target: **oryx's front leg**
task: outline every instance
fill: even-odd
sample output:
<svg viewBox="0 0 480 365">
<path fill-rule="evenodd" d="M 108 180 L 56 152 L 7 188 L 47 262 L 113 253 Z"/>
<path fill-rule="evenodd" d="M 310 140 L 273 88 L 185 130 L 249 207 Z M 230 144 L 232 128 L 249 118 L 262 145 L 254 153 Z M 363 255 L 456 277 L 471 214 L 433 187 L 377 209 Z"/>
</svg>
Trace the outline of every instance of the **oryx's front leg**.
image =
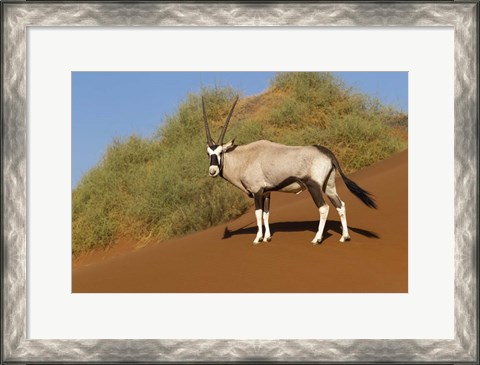
<svg viewBox="0 0 480 365">
<path fill-rule="evenodd" d="M 262 226 L 262 222 L 263 206 L 264 200 L 263 191 L 259 191 L 258 193 L 254 194 L 255 208 L 255 213 L 257 224 L 258 229 L 256 237 L 253 243 L 256 244 L 263 240 Z"/>
<path fill-rule="evenodd" d="M 265 227 L 265 234 L 263 239 L 264 243 L 271 240 L 271 235 L 269 225 L 269 218 L 270 198 L 270 194 L 269 192 L 264 195 L 263 206 L 263 220 Z"/>
</svg>

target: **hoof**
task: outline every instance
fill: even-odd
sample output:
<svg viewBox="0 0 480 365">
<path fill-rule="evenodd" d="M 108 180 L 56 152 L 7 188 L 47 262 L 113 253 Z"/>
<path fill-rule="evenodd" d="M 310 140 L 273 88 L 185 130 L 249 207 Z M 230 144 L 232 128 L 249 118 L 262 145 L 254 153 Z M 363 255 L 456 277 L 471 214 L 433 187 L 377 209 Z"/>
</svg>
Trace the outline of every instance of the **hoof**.
<svg viewBox="0 0 480 365">
<path fill-rule="evenodd" d="M 343 235 L 340 240 L 340 242 L 344 242 L 349 241 L 351 240 L 350 236 L 343 237 Z"/>
<path fill-rule="evenodd" d="M 270 242 L 272 238 L 271 237 L 270 235 L 269 237 L 265 237 L 263 238 L 263 242 Z"/>
<path fill-rule="evenodd" d="M 257 238 L 259 239 L 256 238 L 253 242 L 254 245 L 256 245 L 262 242 L 263 238 L 261 237 Z"/>
<path fill-rule="evenodd" d="M 320 244 L 322 242 L 322 238 L 318 239 L 315 239 L 310 242 L 314 245 Z"/>
</svg>

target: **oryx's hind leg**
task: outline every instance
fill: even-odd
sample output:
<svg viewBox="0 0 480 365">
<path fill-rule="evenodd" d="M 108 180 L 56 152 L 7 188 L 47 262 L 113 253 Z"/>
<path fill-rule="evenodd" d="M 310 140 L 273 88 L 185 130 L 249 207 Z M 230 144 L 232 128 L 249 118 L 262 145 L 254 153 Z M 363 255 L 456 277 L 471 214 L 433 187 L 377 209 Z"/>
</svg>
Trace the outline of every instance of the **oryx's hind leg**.
<svg viewBox="0 0 480 365">
<path fill-rule="evenodd" d="M 314 245 L 319 243 L 322 241 L 323 233 L 328 214 L 329 210 L 329 206 L 326 203 L 323 197 L 321 185 L 316 182 L 311 180 L 305 182 L 306 187 L 307 185 L 308 190 L 312 197 L 318 209 L 319 209 L 320 217 L 318 230 L 313 240 L 311 241 Z"/>
<path fill-rule="evenodd" d="M 335 169 L 332 169 L 329 178 L 328 178 L 325 191 L 330 200 L 338 212 L 341 221 L 342 227 L 342 236 L 340 242 L 350 241 L 350 236 L 348 230 L 347 224 L 345 203 L 341 200 L 336 190 L 335 179 Z"/>
<path fill-rule="evenodd" d="M 270 198 L 270 192 L 269 192 L 264 195 L 263 200 L 263 221 L 265 228 L 265 233 L 263 238 L 263 242 L 266 242 L 271 240 L 271 235 L 269 225 L 269 218 Z"/>
<path fill-rule="evenodd" d="M 257 244 L 263 240 L 262 223 L 263 206 L 264 200 L 263 191 L 261 191 L 255 194 L 254 193 L 255 209 L 255 213 L 257 224 L 258 229 L 256 237 L 252 243 Z"/>
</svg>

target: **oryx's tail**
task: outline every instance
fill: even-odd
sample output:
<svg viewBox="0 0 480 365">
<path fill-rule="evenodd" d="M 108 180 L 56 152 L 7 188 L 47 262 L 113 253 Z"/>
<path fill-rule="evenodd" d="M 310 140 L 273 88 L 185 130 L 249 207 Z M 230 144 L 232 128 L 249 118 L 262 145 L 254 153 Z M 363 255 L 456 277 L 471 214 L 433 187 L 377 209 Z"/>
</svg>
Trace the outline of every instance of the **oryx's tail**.
<svg viewBox="0 0 480 365">
<path fill-rule="evenodd" d="M 372 194 L 358 186 L 355 182 L 346 177 L 340 169 L 335 166 L 335 167 L 340 173 L 348 189 L 366 205 L 370 208 L 377 208 L 377 204 L 376 203 L 372 197 Z"/>
<path fill-rule="evenodd" d="M 345 175 L 340 166 L 339 162 L 336 157 L 331 151 L 326 148 L 321 146 L 317 146 L 320 150 L 330 158 L 335 168 L 340 174 L 349 190 L 366 205 L 370 208 L 377 208 L 377 204 L 372 197 L 372 194 L 358 186 L 355 182 L 351 180 Z"/>
</svg>

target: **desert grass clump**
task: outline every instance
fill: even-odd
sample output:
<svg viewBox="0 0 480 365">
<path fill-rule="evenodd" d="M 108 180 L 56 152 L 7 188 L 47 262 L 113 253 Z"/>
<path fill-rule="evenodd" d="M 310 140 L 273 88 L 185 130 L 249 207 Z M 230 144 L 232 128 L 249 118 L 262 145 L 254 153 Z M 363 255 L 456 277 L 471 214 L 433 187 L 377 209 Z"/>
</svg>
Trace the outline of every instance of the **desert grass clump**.
<svg viewBox="0 0 480 365">
<path fill-rule="evenodd" d="M 132 137 L 114 140 L 98 165 L 86 174 L 72 193 L 72 250 L 74 255 L 96 248 L 105 247 L 124 237 L 140 242 L 159 241 L 187 234 L 226 222 L 244 213 L 251 204 L 250 199 L 220 178 L 213 179 L 207 176 L 208 164 L 201 98 L 205 97 L 207 114 L 213 138 L 217 138 L 232 104 L 238 92 L 230 87 L 203 88 L 199 93 L 187 95 L 174 114 L 167 117 L 151 138 Z M 240 99 L 225 138 L 225 142 L 236 136 L 236 144 L 246 144 L 263 138 L 290 145 L 324 145 L 336 154 L 345 171 L 350 172 L 370 165 L 406 148 L 405 130 L 407 125 L 407 115 L 380 104 L 374 99 L 351 91 L 330 74 L 308 73 L 279 73 L 273 78 L 270 88 L 260 95 Z"/>
<path fill-rule="evenodd" d="M 401 138 L 398 134 L 392 133 L 389 126 L 373 117 L 367 124 L 363 118 L 353 115 L 351 116 L 345 116 L 333 121 L 328 129 L 324 130 L 320 137 L 320 143 L 334 151 L 344 169 L 348 173 L 369 166 L 376 162 L 382 160 L 406 147 L 406 141 Z"/>
</svg>

